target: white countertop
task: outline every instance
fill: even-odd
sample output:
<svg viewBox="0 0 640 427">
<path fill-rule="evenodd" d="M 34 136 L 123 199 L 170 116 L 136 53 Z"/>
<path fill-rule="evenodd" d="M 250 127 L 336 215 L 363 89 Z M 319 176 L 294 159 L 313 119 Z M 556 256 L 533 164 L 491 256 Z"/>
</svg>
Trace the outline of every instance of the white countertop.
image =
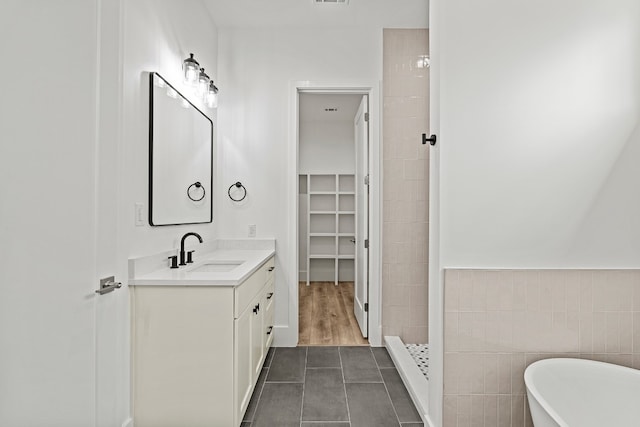
<svg viewBox="0 0 640 427">
<path fill-rule="evenodd" d="M 202 254 L 194 253 L 195 260 L 193 264 L 182 266 L 177 269 L 171 269 L 167 266 L 139 275 L 135 275 L 129 278 L 129 286 L 174 286 L 178 285 L 189 286 L 236 286 L 244 281 L 275 253 L 275 249 L 221 249 Z M 240 264 L 228 271 L 194 271 L 209 263 L 222 264 L 226 262 Z"/>
</svg>

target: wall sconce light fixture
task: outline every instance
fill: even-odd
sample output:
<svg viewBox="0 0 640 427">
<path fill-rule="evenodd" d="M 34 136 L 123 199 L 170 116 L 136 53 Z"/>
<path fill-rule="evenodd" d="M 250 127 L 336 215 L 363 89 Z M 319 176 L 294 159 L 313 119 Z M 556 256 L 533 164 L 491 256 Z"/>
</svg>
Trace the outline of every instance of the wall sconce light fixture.
<svg viewBox="0 0 640 427">
<path fill-rule="evenodd" d="M 208 107 L 211 108 L 217 108 L 218 104 L 218 89 L 215 85 L 213 80 L 211 80 L 209 84 L 208 90 L 205 97 L 205 101 Z"/>
<path fill-rule="evenodd" d="M 189 57 L 183 60 L 182 66 L 184 82 L 195 89 L 195 94 L 210 108 L 217 108 L 218 102 L 218 89 L 214 84 L 214 83 L 206 73 L 204 68 L 200 68 L 200 64 L 196 60 L 191 52 Z M 168 95 L 173 97 L 171 93 Z"/>
<path fill-rule="evenodd" d="M 189 85 L 196 85 L 198 81 L 200 69 L 199 64 L 195 59 L 193 53 L 190 53 L 190 57 L 184 60 L 182 66 L 183 70 L 184 82 Z"/>
</svg>

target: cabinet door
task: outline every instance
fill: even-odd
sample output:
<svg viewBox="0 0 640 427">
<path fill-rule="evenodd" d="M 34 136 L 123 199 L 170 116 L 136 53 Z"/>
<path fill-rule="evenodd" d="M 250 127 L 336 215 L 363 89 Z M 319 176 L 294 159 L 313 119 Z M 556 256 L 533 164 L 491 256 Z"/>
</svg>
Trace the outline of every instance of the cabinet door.
<svg viewBox="0 0 640 427">
<path fill-rule="evenodd" d="M 264 355 L 263 336 L 263 313 L 265 309 L 264 298 L 263 293 L 260 293 L 254 300 L 250 306 L 251 314 L 251 370 L 254 381 L 258 379 L 262 365 Z"/>
<path fill-rule="evenodd" d="M 235 400 L 236 425 L 239 425 L 250 400 L 253 386 L 253 370 L 251 357 L 252 353 L 251 346 L 252 348 L 251 327 L 255 316 L 252 310 L 252 306 L 249 306 L 241 315 L 240 317 L 234 320 L 234 350 L 236 365 L 235 364 L 234 380 L 236 393 Z"/>
</svg>

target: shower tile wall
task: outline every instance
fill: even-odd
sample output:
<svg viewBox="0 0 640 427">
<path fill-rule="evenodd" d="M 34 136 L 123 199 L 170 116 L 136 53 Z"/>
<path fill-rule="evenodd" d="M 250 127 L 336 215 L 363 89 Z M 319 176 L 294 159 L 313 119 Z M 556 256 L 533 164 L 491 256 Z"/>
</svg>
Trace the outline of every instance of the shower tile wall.
<svg viewBox="0 0 640 427">
<path fill-rule="evenodd" d="M 427 287 L 428 235 L 428 146 L 421 145 L 421 133 L 429 133 L 429 78 L 428 69 L 417 66 L 428 53 L 428 29 L 385 29 L 383 35 L 383 173 L 383 246 L 382 319 L 383 335 L 399 335 L 405 343 L 426 343 L 428 336 L 428 291 Z"/>
<path fill-rule="evenodd" d="M 528 410 L 523 375 L 525 367 L 537 360 L 550 357 L 578 357 L 609 362 L 640 369 L 640 270 L 445 270 L 444 364 L 444 427 L 477 427 L 533 427 Z"/>
</svg>

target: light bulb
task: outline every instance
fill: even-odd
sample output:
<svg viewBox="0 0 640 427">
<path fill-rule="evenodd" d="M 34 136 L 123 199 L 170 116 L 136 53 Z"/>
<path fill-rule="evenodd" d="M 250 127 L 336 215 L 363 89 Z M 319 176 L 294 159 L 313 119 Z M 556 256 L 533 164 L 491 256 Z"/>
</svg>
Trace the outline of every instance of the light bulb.
<svg viewBox="0 0 640 427">
<path fill-rule="evenodd" d="M 197 92 L 198 96 L 203 97 L 207 92 L 209 85 L 210 79 L 208 75 L 204 72 L 204 68 L 201 68 L 199 74 L 197 88 Z"/>
<path fill-rule="evenodd" d="M 192 85 L 197 81 L 198 73 L 199 75 L 198 71 L 190 67 L 185 71 L 185 83 Z"/>
<path fill-rule="evenodd" d="M 190 57 L 185 59 L 183 62 L 183 68 L 184 82 L 189 85 L 194 85 L 198 82 L 199 68 L 199 64 L 194 58 L 193 53 L 190 53 Z"/>
<path fill-rule="evenodd" d="M 210 83 L 204 99 L 206 103 L 209 108 L 217 108 L 218 104 L 218 89 L 215 85 L 213 81 L 210 81 Z"/>
</svg>

